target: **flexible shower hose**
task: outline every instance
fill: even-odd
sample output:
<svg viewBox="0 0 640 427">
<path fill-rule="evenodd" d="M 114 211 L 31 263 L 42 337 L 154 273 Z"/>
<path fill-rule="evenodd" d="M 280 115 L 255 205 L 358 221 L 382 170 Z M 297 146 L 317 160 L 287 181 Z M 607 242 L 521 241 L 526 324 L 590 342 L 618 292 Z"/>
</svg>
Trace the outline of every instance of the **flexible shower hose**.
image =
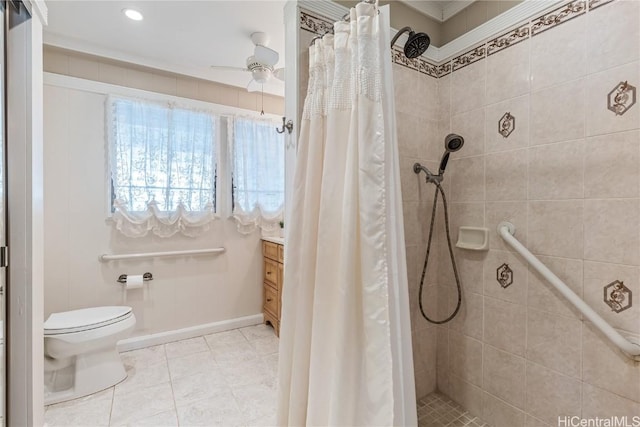
<svg viewBox="0 0 640 427">
<path fill-rule="evenodd" d="M 448 322 L 456 316 L 461 306 L 461 286 L 450 237 L 448 210 L 445 193 L 438 181 L 431 181 L 436 185 L 436 189 L 434 195 L 433 207 L 428 239 L 426 255 L 419 287 L 419 306 L 422 316 L 428 321 L 435 324 L 443 324 Z M 444 210 L 445 227 L 449 252 L 455 278 L 457 291 L 457 304 L 455 309 L 452 314 L 443 320 L 434 320 L 429 318 L 424 311 L 422 300 L 425 275 L 427 268 L 429 257 L 437 208 L 437 204 L 438 192 L 442 195 Z"/>
</svg>

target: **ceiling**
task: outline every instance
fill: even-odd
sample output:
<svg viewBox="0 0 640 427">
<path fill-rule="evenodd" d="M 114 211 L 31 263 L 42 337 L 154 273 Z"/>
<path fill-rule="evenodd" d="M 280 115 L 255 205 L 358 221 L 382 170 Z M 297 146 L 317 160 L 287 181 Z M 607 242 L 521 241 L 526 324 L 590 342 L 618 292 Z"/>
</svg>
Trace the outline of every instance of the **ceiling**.
<svg viewBox="0 0 640 427">
<path fill-rule="evenodd" d="M 247 57 L 253 53 L 254 46 L 250 39 L 251 33 L 258 31 L 266 32 L 271 37 L 268 46 L 281 54 L 276 68 L 284 66 L 284 37 L 283 10 L 286 0 L 209 0 L 205 1 L 177 0 L 168 1 L 140 0 L 48 0 L 49 24 L 45 29 L 44 39 L 46 44 L 218 82 L 239 87 L 246 87 L 250 80 L 250 74 L 246 72 L 211 69 L 210 65 L 245 67 Z M 416 10 L 440 21 L 444 20 L 471 4 L 473 0 L 400 0 Z M 138 22 L 127 19 L 121 11 L 125 8 L 133 8 L 144 14 L 144 20 Z M 276 81 L 264 86 L 265 92 L 284 96 L 284 86 L 282 82 Z"/>
<path fill-rule="evenodd" d="M 474 2 L 476 0 L 399 0 L 414 9 L 440 22 L 443 22 L 450 18 Z"/>
<path fill-rule="evenodd" d="M 49 25 L 45 29 L 44 39 L 47 44 L 119 60 L 241 87 L 246 87 L 250 79 L 250 73 L 238 71 L 212 70 L 210 65 L 221 65 L 245 67 L 247 57 L 253 54 L 254 46 L 250 38 L 251 33 L 258 31 L 266 32 L 270 36 L 269 47 L 279 52 L 280 58 L 276 68 L 284 66 L 284 36 L 283 9 L 286 2 L 273 0 L 235 1 L 210 0 L 206 1 L 130 1 L 108 0 L 74 1 L 49 0 L 47 4 L 49 11 Z M 144 20 L 138 22 L 127 19 L 121 11 L 125 8 L 134 8 L 144 14 Z M 265 92 L 283 96 L 285 86 L 280 82 L 265 85 Z"/>
</svg>

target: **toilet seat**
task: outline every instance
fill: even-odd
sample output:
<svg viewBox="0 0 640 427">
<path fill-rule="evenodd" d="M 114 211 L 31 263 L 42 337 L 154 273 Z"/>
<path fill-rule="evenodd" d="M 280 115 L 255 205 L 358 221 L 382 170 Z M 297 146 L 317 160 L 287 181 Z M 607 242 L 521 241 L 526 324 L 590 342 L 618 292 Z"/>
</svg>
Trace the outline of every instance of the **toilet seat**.
<svg viewBox="0 0 640 427">
<path fill-rule="evenodd" d="M 99 307 L 83 309 L 51 314 L 44 324 L 44 336 L 52 336 L 80 332 L 99 328 L 123 321 L 129 318 L 133 315 L 131 307 L 125 306 L 107 306 L 103 307 Z"/>
</svg>

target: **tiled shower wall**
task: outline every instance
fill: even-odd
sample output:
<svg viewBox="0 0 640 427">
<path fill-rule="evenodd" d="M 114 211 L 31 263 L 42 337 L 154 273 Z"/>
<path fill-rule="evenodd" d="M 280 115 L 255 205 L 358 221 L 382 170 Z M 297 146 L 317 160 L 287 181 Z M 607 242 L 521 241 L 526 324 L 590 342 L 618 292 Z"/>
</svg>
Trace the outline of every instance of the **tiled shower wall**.
<svg viewBox="0 0 640 427">
<path fill-rule="evenodd" d="M 394 80 L 411 313 L 416 392 L 419 398 L 439 389 L 494 426 L 555 426 L 559 415 L 576 415 L 586 417 L 640 414 L 640 366 L 619 353 L 514 253 L 503 244 L 494 229 L 501 220 L 510 220 L 518 228 L 516 236 L 622 334 L 640 335 L 640 303 L 616 314 L 603 302 L 603 288 L 618 279 L 640 296 L 640 104 L 619 115 L 607 109 L 607 96 L 621 81 L 640 86 L 640 3 L 633 0 L 573 2 L 554 12 L 518 26 L 464 54 L 438 65 L 394 54 Z M 452 238 L 455 244 L 459 225 L 482 226 L 490 229 L 490 252 L 455 251 L 463 285 L 463 304 L 457 318 L 443 326 L 434 326 L 421 318 L 418 307 L 418 290 L 425 252 L 434 188 L 412 172 L 412 163 L 419 161 L 434 171 L 442 154 L 445 135 L 451 131 L 465 136 L 465 146 L 452 156 L 443 185 L 450 203 Z M 442 205 L 438 206 L 437 232 L 427 274 L 423 301 L 427 315 L 440 320 L 452 312 L 456 300 L 455 287 L 443 232 Z M 513 284 L 503 289 L 497 281 L 497 269 L 504 263 L 512 269 Z M 507 112 L 515 118 L 515 127 L 506 139 L 499 131 L 499 121 Z M 302 64 L 301 77 L 305 77 L 306 59 Z"/>
<path fill-rule="evenodd" d="M 533 270 L 501 241 L 495 231 L 499 221 L 510 220 L 517 228 L 516 237 L 622 334 L 640 338 L 640 104 L 632 105 L 622 116 L 608 109 L 608 95 L 623 81 L 640 89 L 640 2 L 631 0 L 574 2 L 543 18 L 522 24 L 495 41 L 491 40 L 439 69 L 438 86 L 440 140 L 449 130 L 464 136 L 466 145 L 450 161 L 445 182 L 448 191 L 454 240 L 460 225 L 487 227 L 491 233 L 489 252 L 456 251 L 463 287 L 463 306 L 456 320 L 437 329 L 437 388 L 495 426 L 556 426 L 559 416 L 603 417 L 640 415 L 640 365 L 620 353 Z M 443 314 L 455 306 L 454 281 L 444 243 L 440 238 L 437 308 Z M 604 287 L 618 279 L 634 293 L 633 306 L 616 314 L 604 301 Z M 515 126 L 507 138 L 500 133 L 499 121 L 507 112 L 515 118 Z M 498 281 L 498 268 L 505 263 L 512 271 L 512 284 L 504 289 Z M 427 159 L 442 154 L 440 146 L 426 154 Z M 414 346 L 423 346 L 422 336 L 415 336 Z"/>
<path fill-rule="evenodd" d="M 435 152 L 434 145 L 438 135 L 438 106 L 435 100 L 437 96 L 437 80 L 421 74 L 396 64 L 393 68 L 398 139 L 401 177 L 409 294 L 411 313 L 413 353 L 416 396 L 420 398 L 436 390 L 436 328 L 420 317 L 418 309 L 418 287 L 424 259 L 429 220 L 431 213 L 431 190 L 412 170 L 413 164 L 419 162 L 427 165 L 431 170 L 436 160 L 431 153 Z M 427 283 L 434 285 L 437 265 L 429 270 L 431 280 Z M 427 290 L 428 295 L 433 295 L 437 287 L 431 285 Z"/>
</svg>

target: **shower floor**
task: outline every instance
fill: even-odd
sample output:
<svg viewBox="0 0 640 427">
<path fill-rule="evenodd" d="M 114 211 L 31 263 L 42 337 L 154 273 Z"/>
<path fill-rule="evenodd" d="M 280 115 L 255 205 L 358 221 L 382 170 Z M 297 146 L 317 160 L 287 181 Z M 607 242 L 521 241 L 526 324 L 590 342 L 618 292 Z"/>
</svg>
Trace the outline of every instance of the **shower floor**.
<svg viewBox="0 0 640 427">
<path fill-rule="evenodd" d="M 434 392 L 418 400 L 417 404 L 418 420 L 418 427 L 492 427 L 480 419 L 471 414 L 462 407 L 446 396 L 438 393 Z"/>
</svg>

